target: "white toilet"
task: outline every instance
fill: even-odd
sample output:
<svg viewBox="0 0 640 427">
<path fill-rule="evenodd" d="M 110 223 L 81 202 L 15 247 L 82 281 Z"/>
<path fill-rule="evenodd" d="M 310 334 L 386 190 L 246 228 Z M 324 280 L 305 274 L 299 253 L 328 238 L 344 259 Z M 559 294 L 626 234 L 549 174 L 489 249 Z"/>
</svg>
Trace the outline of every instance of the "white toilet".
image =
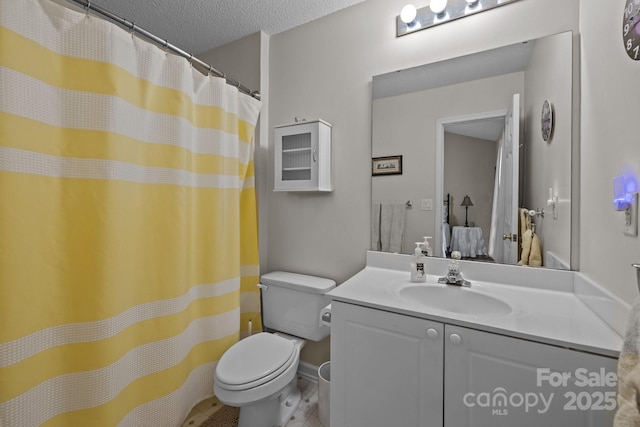
<svg viewBox="0 0 640 427">
<path fill-rule="evenodd" d="M 220 401 L 227 405 L 240 407 L 239 427 L 265 427 L 284 426 L 295 411 L 300 401 L 300 392 L 297 387 L 297 371 L 300 353 L 306 339 L 318 342 L 329 335 L 330 328 L 320 323 L 320 312 L 331 301 L 324 295 L 336 286 L 333 280 L 285 272 L 272 272 L 261 276 L 263 324 L 269 332 L 258 333 L 240 341 L 227 350 L 217 364 L 214 381 L 214 393 Z"/>
</svg>

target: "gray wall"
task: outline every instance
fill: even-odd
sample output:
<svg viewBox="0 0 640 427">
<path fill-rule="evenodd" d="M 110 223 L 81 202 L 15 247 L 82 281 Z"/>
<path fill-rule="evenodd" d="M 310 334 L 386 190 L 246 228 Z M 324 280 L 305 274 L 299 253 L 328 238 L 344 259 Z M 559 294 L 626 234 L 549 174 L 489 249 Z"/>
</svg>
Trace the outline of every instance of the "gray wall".
<svg viewBox="0 0 640 427">
<path fill-rule="evenodd" d="M 640 261 L 640 239 L 624 236 L 621 232 L 624 221 L 624 213 L 612 210 L 612 178 L 628 171 L 633 171 L 637 177 L 640 172 L 640 144 L 638 140 L 638 118 L 640 110 L 640 87 L 637 83 L 640 63 L 629 59 L 623 47 L 622 36 L 623 2 L 616 2 L 613 7 L 601 8 L 601 3 L 594 0 L 581 0 L 580 28 L 581 32 L 581 138 L 580 263 L 580 269 L 591 278 L 631 304 L 638 295 L 635 274 L 629 264 Z"/>
<path fill-rule="evenodd" d="M 571 68 L 571 50 L 567 51 L 564 45 L 543 40 L 536 42 L 525 73 L 524 115 L 525 125 L 528 130 L 525 134 L 525 171 L 527 171 L 524 186 L 524 206 L 530 209 L 545 209 L 545 218 L 535 218 L 536 229 L 543 252 L 550 251 L 567 264 L 570 264 L 571 210 L 573 206 L 571 202 L 571 122 L 572 106 L 570 102 L 572 90 L 570 74 L 565 71 Z M 554 130 L 551 141 L 547 143 L 542 138 L 540 130 L 540 119 L 542 104 L 546 98 L 550 101 L 554 108 Z M 553 188 L 553 192 L 558 195 L 557 219 L 553 219 L 552 208 L 547 206 L 548 188 Z M 547 261 L 543 255 L 544 266 Z"/>
<path fill-rule="evenodd" d="M 497 142 L 445 132 L 444 137 L 444 171 L 443 194 L 451 194 L 454 199 L 452 204 L 450 226 L 464 226 L 466 215 L 469 222 L 482 229 L 486 245 L 488 245 L 491 220 L 497 150 Z M 474 206 L 469 207 L 467 215 L 464 207 L 460 206 L 465 195 L 469 195 Z"/>
</svg>

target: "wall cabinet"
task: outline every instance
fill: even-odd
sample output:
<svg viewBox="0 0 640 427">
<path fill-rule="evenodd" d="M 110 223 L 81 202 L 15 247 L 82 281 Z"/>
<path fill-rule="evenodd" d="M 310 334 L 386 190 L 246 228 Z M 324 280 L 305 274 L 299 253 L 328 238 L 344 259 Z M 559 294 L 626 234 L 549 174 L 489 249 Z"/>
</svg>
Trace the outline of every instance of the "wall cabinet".
<svg viewBox="0 0 640 427">
<path fill-rule="evenodd" d="M 612 425 L 615 408 L 616 359 L 471 329 L 344 303 L 333 301 L 331 347 L 332 373 L 331 396 L 331 427 L 380 427 L 397 426 L 446 427 L 530 427 L 601 426 Z"/>
<path fill-rule="evenodd" d="M 275 144 L 274 172 L 274 191 L 332 191 L 331 168 L 331 125 L 321 120 L 305 122 L 299 122 L 291 124 L 274 127 Z"/>
</svg>

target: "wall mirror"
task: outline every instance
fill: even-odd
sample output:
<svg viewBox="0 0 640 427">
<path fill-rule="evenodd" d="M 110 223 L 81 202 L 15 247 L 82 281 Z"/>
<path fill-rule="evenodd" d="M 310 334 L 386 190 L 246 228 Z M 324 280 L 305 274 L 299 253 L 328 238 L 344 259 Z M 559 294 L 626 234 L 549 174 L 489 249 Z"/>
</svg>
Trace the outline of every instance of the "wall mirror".
<svg viewBox="0 0 640 427">
<path fill-rule="evenodd" d="M 372 176 L 372 216 L 371 249 L 409 254 L 414 252 L 415 244 L 429 235 L 434 256 L 449 256 L 452 250 L 459 250 L 465 259 L 488 262 L 540 266 L 545 268 L 570 269 L 572 241 L 572 154 L 573 35 L 571 31 L 373 77 L 372 110 L 372 157 L 403 156 L 402 174 Z M 545 141 L 541 130 L 543 103 L 551 102 L 554 120 L 551 137 Z"/>
</svg>

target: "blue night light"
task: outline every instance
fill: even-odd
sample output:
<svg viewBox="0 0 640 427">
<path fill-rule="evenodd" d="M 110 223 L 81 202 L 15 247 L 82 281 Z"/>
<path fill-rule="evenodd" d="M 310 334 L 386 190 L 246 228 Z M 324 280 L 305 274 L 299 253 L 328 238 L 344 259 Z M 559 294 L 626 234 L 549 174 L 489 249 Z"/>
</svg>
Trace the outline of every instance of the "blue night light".
<svg viewBox="0 0 640 427">
<path fill-rule="evenodd" d="M 613 181 L 614 193 L 613 206 L 616 211 L 622 211 L 628 209 L 635 200 L 635 195 L 638 191 L 638 180 L 632 173 L 628 173 L 623 176 L 615 177 Z"/>
</svg>

